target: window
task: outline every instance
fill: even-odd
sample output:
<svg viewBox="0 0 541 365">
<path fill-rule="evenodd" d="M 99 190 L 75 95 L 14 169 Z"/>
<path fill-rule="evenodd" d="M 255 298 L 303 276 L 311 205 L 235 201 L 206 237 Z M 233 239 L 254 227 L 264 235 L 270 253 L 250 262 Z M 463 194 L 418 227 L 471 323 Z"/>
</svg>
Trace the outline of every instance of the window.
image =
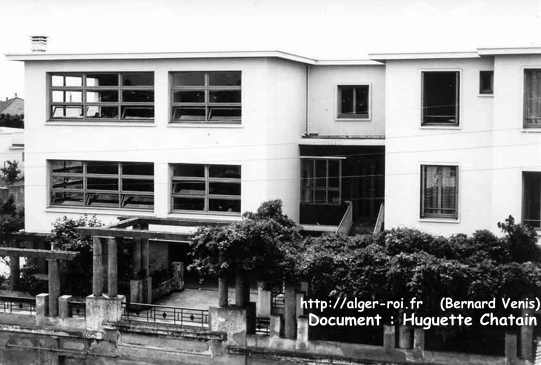
<svg viewBox="0 0 541 365">
<path fill-rule="evenodd" d="M 341 159 L 309 158 L 302 158 L 301 163 L 301 198 L 303 203 L 324 204 L 329 204 L 336 205 L 341 203 Z"/>
<path fill-rule="evenodd" d="M 229 71 L 199 72 L 190 71 L 171 73 L 172 122 L 221 123 L 240 123 L 241 117 L 241 71 Z"/>
<path fill-rule="evenodd" d="M 458 187 L 457 166 L 421 165 L 421 218 L 445 218 L 458 219 L 458 214 L 457 206 L 458 204 Z"/>
<path fill-rule="evenodd" d="M 105 121 L 148 120 L 154 118 L 154 77 L 153 72 L 128 72 L 124 73 L 78 73 L 60 74 L 56 73 L 50 74 L 50 120 L 63 120 L 68 119 Z"/>
<path fill-rule="evenodd" d="M 535 228 L 541 228 L 541 172 L 523 172 L 523 223 L 531 226 Z"/>
<path fill-rule="evenodd" d="M 211 165 L 189 164 L 174 164 L 172 167 L 172 211 L 195 211 L 225 213 L 240 213 L 241 207 L 241 167 L 237 165 Z"/>
<path fill-rule="evenodd" d="M 365 119 L 369 118 L 369 86 L 367 85 L 352 86 L 348 85 L 340 85 L 338 88 L 338 118 L 354 118 Z"/>
<path fill-rule="evenodd" d="M 525 69 L 524 90 L 524 128 L 541 128 L 541 70 L 537 69 Z"/>
<path fill-rule="evenodd" d="M 494 72 L 492 71 L 480 71 L 479 88 L 479 93 L 484 95 L 489 94 L 487 95 L 493 94 L 493 80 Z"/>
<path fill-rule="evenodd" d="M 422 73 L 422 125 L 458 125 L 459 121 L 459 71 L 426 71 Z"/>
<path fill-rule="evenodd" d="M 54 160 L 49 162 L 50 169 L 51 205 L 60 206 L 100 207 L 130 209 L 152 210 L 154 206 L 154 172 L 153 163 L 92 161 L 76 161 Z"/>
</svg>

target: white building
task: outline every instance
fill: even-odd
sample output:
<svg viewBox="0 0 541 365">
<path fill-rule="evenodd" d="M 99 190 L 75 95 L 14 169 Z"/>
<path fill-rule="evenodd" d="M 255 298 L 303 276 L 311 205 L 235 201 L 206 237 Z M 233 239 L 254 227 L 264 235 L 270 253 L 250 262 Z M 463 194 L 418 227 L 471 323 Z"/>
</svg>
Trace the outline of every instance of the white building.
<svg viewBox="0 0 541 365">
<path fill-rule="evenodd" d="M 439 234 L 470 233 L 483 227 L 496 231 L 496 223 L 511 214 L 517 219 L 541 227 L 541 94 L 541 49 L 480 49 L 473 52 L 426 54 L 373 54 L 371 60 L 321 61 L 281 52 L 158 53 L 131 54 L 61 54 L 39 53 L 7 56 L 13 60 L 25 61 L 25 214 L 27 231 L 48 232 L 55 218 L 65 215 L 95 214 L 104 222 L 116 220 L 119 215 L 238 220 L 242 211 L 255 210 L 263 200 L 282 199 L 286 213 L 307 227 L 331 231 L 351 219 L 354 232 L 372 231 L 383 201 L 385 205 L 385 227 L 408 226 Z"/>
</svg>

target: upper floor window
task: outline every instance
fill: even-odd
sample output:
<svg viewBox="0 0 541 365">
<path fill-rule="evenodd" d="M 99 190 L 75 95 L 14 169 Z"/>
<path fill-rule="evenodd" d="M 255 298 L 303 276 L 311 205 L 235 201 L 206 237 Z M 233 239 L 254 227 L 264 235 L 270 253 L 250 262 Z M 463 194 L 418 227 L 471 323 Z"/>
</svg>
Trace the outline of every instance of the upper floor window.
<svg viewBox="0 0 541 365">
<path fill-rule="evenodd" d="M 536 228 L 541 228 L 541 172 L 523 172 L 523 209 L 522 207 L 523 215 L 522 222 Z"/>
<path fill-rule="evenodd" d="M 421 218 L 444 218 L 457 219 L 458 215 L 458 166 L 427 165 L 421 165 Z"/>
<path fill-rule="evenodd" d="M 53 160 L 49 162 L 50 174 L 50 204 L 56 206 L 71 206 L 152 210 L 154 206 L 154 172 L 153 163 L 93 161 Z"/>
<path fill-rule="evenodd" d="M 479 94 L 485 95 L 489 95 L 493 94 L 494 88 L 493 79 L 494 75 L 494 71 L 480 71 L 479 76 Z"/>
<path fill-rule="evenodd" d="M 528 69 L 524 71 L 524 119 L 523 126 L 526 128 L 541 128 L 541 69 Z"/>
<path fill-rule="evenodd" d="M 208 123 L 229 123 L 238 124 L 241 120 L 241 71 L 216 71 L 212 72 L 190 71 L 184 72 L 175 72 L 171 74 L 171 96 L 172 100 L 171 117 L 173 122 Z"/>
<path fill-rule="evenodd" d="M 369 85 L 359 85 L 355 86 L 351 85 L 338 85 L 338 118 L 346 119 L 351 118 L 365 119 L 369 118 Z"/>
<path fill-rule="evenodd" d="M 110 121 L 149 120 L 154 118 L 154 77 L 153 72 L 126 72 L 116 73 L 105 72 L 101 73 L 49 73 L 50 120 L 64 120 L 68 119 L 83 120 Z"/>
<path fill-rule="evenodd" d="M 459 125 L 459 71 L 424 71 L 422 74 L 422 125 Z"/>
<path fill-rule="evenodd" d="M 172 211 L 192 211 L 226 213 L 240 213 L 241 207 L 241 167 L 237 165 L 214 165 L 192 164 L 174 164 L 172 167 Z"/>
<path fill-rule="evenodd" d="M 303 203 L 322 204 L 341 204 L 341 164 L 342 162 L 340 158 L 333 159 L 321 158 L 302 158 L 301 163 L 301 200 Z"/>
</svg>

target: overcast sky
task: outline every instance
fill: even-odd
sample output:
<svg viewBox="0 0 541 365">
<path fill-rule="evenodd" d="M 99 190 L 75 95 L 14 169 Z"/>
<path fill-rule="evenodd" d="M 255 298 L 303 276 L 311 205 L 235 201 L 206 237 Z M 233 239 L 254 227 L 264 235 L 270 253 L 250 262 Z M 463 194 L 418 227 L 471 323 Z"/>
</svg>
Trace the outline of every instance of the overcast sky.
<svg viewBox="0 0 541 365">
<path fill-rule="evenodd" d="M 0 0 L 2 17 L 0 24 L 0 54 L 26 52 L 30 50 L 29 35 L 49 35 L 49 52 L 160 51 L 262 50 L 278 49 L 311 57 L 333 59 L 366 58 L 367 53 L 389 51 L 420 51 L 473 50 L 477 47 L 496 46 L 541 46 L 541 0 L 281 0 L 25 0 Z M 14 92 L 24 96 L 22 64 L 8 61 L 0 55 L 0 97 L 12 96 Z"/>
</svg>

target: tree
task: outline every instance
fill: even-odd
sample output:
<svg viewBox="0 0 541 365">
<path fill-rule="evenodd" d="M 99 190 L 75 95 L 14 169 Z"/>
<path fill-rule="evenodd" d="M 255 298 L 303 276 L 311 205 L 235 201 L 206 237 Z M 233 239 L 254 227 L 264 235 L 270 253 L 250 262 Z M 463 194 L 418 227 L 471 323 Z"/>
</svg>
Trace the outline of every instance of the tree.
<svg viewBox="0 0 541 365">
<path fill-rule="evenodd" d="M 5 166 L 1 168 L 0 169 L 0 173 L 7 184 L 12 184 L 19 180 L 19 177 L 21 173 L 21 171 L 19 168 L 19 163 L 15 160 L 11 161 L 7 160 L 9 161 L 5 161 Z"/>
</svg>

